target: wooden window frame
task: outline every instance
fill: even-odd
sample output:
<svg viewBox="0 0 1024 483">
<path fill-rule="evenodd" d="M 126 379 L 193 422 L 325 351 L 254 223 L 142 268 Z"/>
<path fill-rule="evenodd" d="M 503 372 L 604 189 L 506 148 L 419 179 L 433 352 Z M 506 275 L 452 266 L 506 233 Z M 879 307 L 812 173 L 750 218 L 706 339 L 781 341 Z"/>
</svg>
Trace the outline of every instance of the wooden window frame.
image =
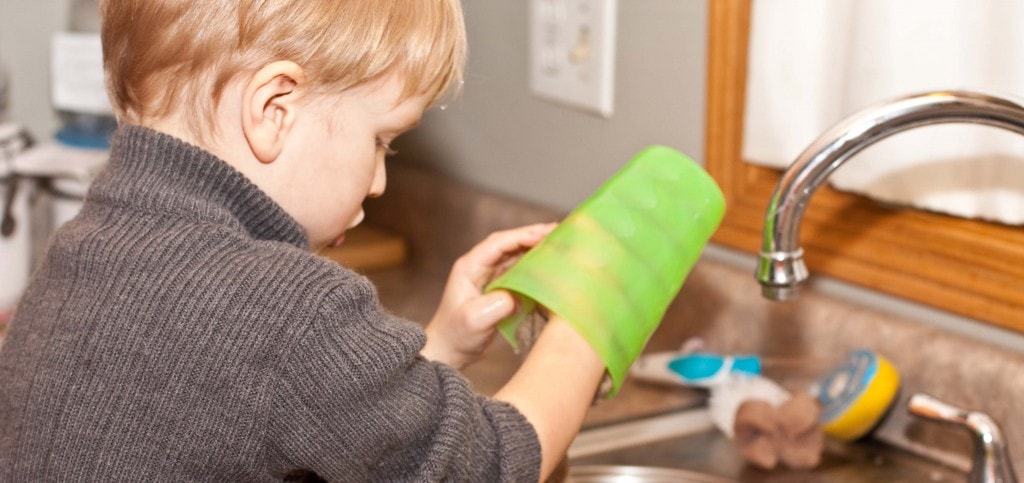
<svg viewBox="0 0 1024 483">
<path fill-rule="evenodd" d="M 861 196 L 842 193 L 826 186 L 815 192 L 806 210 L 800 236 L 811 275 L 825 275 L 1023 333 L 1024 330 L 1024 236 L 1023 228 L 964 219 L 918 210 L 883 205 Z M 713 239 L 716 243 L 754 254 L 760 249 L 764 214 L 780 171 L 749 164 L 741 160 L 751 0 L 709 0 L 708 102 L 706 116 L 706 167 L 724 190 L 728 207 L 724 221 Z"/>
</svg>

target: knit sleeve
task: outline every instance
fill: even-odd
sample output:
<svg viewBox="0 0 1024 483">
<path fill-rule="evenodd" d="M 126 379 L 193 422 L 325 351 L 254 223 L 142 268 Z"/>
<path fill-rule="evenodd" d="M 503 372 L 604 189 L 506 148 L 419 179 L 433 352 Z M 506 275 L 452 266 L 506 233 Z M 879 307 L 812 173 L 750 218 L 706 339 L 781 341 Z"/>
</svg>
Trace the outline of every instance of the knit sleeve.
<svg viewBox="0 0 1024 483">
<path fill-rule="evenodd" d="M 329 481 L 538 481 L 541 451 L 535 431 L 513 406 L 475 394 L 466 379 L 451 367 L 425 360 L 418 353 L 426 339 L 420 327 L 393 317 L 380 310 L 373 295 L 341 293 L 327 299 L 316 320 L 296 344 L 280 374 L 268 446 L 280 462 L 279 474 L 295 474 L 310 471 Z"/>
</svg>

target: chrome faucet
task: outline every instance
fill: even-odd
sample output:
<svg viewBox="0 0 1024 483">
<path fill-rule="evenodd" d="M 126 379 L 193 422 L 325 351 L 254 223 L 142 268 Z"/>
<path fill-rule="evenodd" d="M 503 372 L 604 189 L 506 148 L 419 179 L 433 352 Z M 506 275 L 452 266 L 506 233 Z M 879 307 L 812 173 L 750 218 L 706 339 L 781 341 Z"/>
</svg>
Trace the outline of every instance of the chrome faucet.
<svg viewBox="0 0 1024 483">
<path fill-rule="evenodd" d="M 972 123 L 994 126 L 1024 135 L 1024 105 L 1012 100 L 981 93 L 960 91 L 940 91 L 906 96 L 872 106 L 842 121 L 819 136 L 787 169 L 775 188 L 766 213 L 759 264 L 756 273 L 764 297 L 775 300 L 795 299 L 800 284 L 809 277 L 799 242 L 799 230 L 804 210 L 813 194 L 831 174 L 855 154 L 878 141 L 897 133 L 921 126 L 944 123 Z M 975 447 L 969 481 L 973 483 L 1017 483 L 1002 434 L 997 424 L 984 413 L 962 410 L 920 393 L 911 398 L 907 407 L 911 413 L 930 419 L 961 425 L 969 429 L 973 436 Z"/>
<path fill-rule="evenodd" d="M 876 142 L 897 133 L 921 126 L 943 123 L 973 123 L 995 126 L 1024 135 L 1024 106 L 1015 101 L 981 93 L 958 91 L 945 91 L 925 93 L 899 98 L 872 106 L 842 121 L 818 137 L 793 163 L 785 172 L 776 187 L 766 213 L 760 258 L 756 273 L 764 297 L 775 300 L 795 299 L 799 285 L 807 279 L 808 275 L 798 237 L 803 212 L 812 194 L 837 169 L 853 155 Z"/>
<path fill-rule="evenodd" d="M 990 417 L 984 413 L 962 409 L 946 403 L 926 394 L 920 393 L 912 395 L 907 404 L 908 410 L 913 414 L 923 418 L 964 427 L 970 431 L 974 445 L 972 466 L 968 478 L 968 483 L 1016 483 L 1017 479 L 1013 469 L 1007 447 L 998 424 Z"/>
</svg>

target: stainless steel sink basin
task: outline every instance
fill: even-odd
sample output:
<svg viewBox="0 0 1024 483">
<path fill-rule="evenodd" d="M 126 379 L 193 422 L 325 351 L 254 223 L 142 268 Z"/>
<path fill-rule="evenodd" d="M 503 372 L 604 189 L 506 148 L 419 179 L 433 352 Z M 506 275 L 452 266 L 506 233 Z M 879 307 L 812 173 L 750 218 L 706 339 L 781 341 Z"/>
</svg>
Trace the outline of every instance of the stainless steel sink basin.
<svg viewBox="0 0 1024 483">
<path fill-rule="evenodd" d="M 669 481 L 778 483 L 919 482 L 966 482 L 966 473 L 873 440 L 866 440 L 848 444 L 830 442 L 827 446 L 820 465 L 812 471 L 800 471 L 783 468 L 767 471 L 746 464 L 734 444 L 712 426 L 705 409 L 695 409 L 651 417 L 584 430 L 569 451 L 569 482 L 619 482 L 640 483 Z"/>
</svg>

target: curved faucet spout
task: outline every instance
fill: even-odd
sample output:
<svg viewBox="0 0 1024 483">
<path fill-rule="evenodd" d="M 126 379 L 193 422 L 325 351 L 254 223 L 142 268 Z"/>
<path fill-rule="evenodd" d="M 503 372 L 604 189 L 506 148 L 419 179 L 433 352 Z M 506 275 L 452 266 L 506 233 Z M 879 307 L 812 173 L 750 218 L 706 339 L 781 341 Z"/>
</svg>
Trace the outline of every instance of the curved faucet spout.
<svg viewBox="0 0 1024 483">
<path fill-rule="evenodd" d="M 756 277 L 762 285 L 762 296 L 775 300 L 784 300 L 796 297 L 798 287 L 808 276 L 799 242 L 799 229 L 804 210 L 812 195 L 836 169 L 856 153 L 880 140 L 897 133 L 921 126 L 944 123 L 971 123 L 988 125 L 1005 129 L 1024 135 L 1024 107 L 1019 102 L 982 93 L 961 91 L 940 91 L 907 96 L 876 104 L 842 121 L 822 134 L 786 170 L 776 187 L 766 212 L 761 252 Z"/>
</svg>

